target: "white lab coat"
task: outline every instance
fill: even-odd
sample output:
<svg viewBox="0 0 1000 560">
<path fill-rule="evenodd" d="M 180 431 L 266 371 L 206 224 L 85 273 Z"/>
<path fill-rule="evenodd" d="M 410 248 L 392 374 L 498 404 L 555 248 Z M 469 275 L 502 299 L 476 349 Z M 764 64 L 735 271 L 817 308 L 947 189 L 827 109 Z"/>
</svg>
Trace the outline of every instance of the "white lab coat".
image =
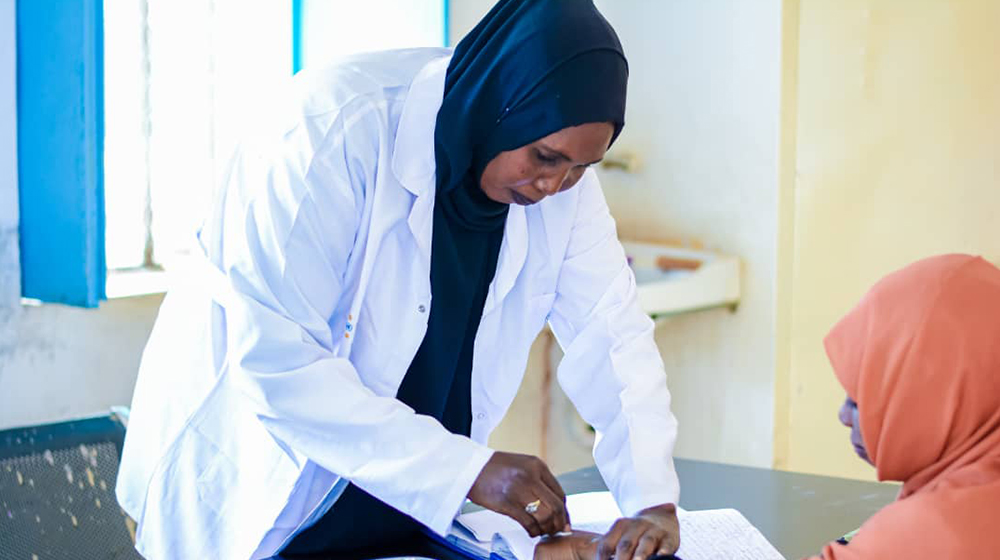
<svg viewBox="0 0 1000 560">
<path fill-rule="evenodd" d="M 205 254 L 167 295 L 142 360 L 117 487 L 120 504 L 138 522 L 137 549 L 149 559 L 265 559 L 331 507 L 348 480 L 440 533 L 445 533 L 490 453 L 486 438 L 503 417 L 519 388 L 532 342 L 547 320 L 565 351 L 557 378 L 584 418 L 597 429 L 596 464 L 625 513 L 678 499 L 678 485 L 671 456 L 676 433 L 663 366 L 653 339 L 653 324 L 637 305 L 636 288 L 595 174 L 588 171 L 576 187 L 527 208 L 511 205 L 495 277 L 488 293 L 474 349 L 471 402 L 473 415 L 471 439 L 448 433 L 436 420 L 416 413 L 393 397 L 425 334 L 431 301 L 429 276 L 435 182 L 434 131 L 450 50 L 416 49 L 355 57 L 325 69 L 300 73 L 293 83 L 292 111 L 278 116 L 240 149 L 199 239 Z"/>
</svg>

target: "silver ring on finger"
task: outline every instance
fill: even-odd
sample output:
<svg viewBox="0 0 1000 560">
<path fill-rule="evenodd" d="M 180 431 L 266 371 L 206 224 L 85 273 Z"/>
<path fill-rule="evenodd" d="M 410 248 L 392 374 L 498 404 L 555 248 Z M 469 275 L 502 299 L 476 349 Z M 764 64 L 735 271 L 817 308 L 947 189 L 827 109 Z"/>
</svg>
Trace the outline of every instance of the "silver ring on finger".
<svg viewBox="0 0 1000 560">
<path fill-rule="evenodd" d="M 531 515 L 535 514 L 538 510 L 541 504 L 541 499 L 536 499 L 536 500 L 525 505 L 524 510 L 527 513 Z"/>
</svg>

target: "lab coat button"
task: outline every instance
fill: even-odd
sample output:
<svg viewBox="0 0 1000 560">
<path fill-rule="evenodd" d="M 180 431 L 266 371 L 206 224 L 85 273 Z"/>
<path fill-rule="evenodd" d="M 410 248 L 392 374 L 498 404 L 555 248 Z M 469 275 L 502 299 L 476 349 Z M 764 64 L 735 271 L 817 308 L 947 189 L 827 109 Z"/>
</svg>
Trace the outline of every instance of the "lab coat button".
<svg viewBox="0 0 1000 560">
<path fill-rule="evenodd" d="M 426 306 L 422 304 L 421 303 L 418 307 L 418 312 L 421 313 L 425 313 L 426 311 Z"/>
<path fill-rule="evenodd" d="M 480 412 L 476 414 L 476 419 L 479 420 L 484 420 L 486 416 L 485 413 L 481 412 Z"/>
</svg>

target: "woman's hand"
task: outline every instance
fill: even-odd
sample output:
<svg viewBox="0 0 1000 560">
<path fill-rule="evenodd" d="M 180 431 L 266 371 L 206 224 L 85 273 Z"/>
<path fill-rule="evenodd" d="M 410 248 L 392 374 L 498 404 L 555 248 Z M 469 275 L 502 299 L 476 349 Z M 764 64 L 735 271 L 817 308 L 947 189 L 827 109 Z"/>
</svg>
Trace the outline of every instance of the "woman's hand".
<svg viewBox="0 0 1000 560">
<path fill-rule="evenodd" d="M 502 452 L 495 452 L 480 473 L 468 495 L 472 502 L 491 510 L 508 516 L 519 522 L 531 536 L 552 535 L 558 532 L 570 531 L 570 523 L 565 504 L 565 495 L 559 484 L 543 461 L 534 456 Z M 537 501 L 535 513 L 529 513 L 527 506 Z"/>
<path fill-rule="evenodd" d="M 644 509 L 634 517 L 618 519 L 606 535 L 598 540 L 595 559 L 606 560 L 613 558 L 618 560 L 645 559 L 657 554 L 674 554 L 680 545 L 679 527 L 675 504 L 665 504 Z"/>
<path fill-rule="evenodd" d="M 534 560 L 592 560 L 596 558 L 598 545 L 601 535 L 595 533 L 576 531 L 571 534 L 545 538 L 536 545 L 534 553 Z"/>
</svg>

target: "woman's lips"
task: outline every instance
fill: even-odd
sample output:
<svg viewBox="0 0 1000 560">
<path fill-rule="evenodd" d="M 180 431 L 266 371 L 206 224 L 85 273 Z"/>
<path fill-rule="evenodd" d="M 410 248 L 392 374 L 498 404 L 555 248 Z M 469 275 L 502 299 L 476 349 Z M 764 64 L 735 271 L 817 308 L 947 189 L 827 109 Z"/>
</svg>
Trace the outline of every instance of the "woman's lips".
<svg viewBox="0 0 1000 560">
<path fill-rule="evenodd" d="M 529 206 L 537 202 L 517 192 L 518 191 L 511 190 L 511 197 L 514 202 L 519 205 L 525 206 Z"/>
</svg>

